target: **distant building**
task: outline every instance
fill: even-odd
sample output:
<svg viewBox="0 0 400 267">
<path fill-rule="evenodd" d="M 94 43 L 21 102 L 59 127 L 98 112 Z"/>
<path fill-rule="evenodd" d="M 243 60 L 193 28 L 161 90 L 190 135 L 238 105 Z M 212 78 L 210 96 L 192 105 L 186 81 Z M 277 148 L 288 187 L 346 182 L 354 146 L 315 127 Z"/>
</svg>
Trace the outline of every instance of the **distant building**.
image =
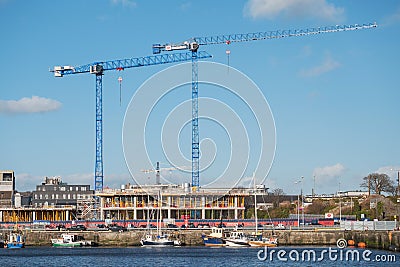
<svg viewBox="0 0 400 267">
<path fill-rule="evenodd" d="M 14 171 L 10 170 L 3 170 L 1 171 L 0 172 L 0 206 L 3 207 L 12 207 L 13 203 L 13 199 L 15 191 L 15 180 Z"/>
<path fill-rule="evenodd" d="M 90 185 L 71 185 L 62 182 L 61 177 L 45 177 L 45 181 L 40 185 L 36 185 L 36 190 L 32 192 L 32 206 L 36 208 L 37 207 L 60 206 L 76 206 L 79 200 L 86 199 L 90 199 L 93 197 L 94 191 L 90 189 Z"/>
</svg>

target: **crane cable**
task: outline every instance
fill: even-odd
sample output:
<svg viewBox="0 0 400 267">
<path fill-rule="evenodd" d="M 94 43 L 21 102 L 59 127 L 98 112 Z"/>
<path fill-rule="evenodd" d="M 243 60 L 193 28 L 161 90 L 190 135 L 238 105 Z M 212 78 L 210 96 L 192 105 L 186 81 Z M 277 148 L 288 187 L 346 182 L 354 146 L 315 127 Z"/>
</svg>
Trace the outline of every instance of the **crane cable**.
<svg viewBox="0 0 400 267">
<path fill-rule="evenodd" d="M 230 55 L 231 51 L 228 49 L 226 49 L 227 61 L 228 68 L 228 72 L 229 74 L 230 62 Z M 228 41 L 226 41 L 227 46 L 228 45 L 231 43 L 228 39 Z"/>
</svg>

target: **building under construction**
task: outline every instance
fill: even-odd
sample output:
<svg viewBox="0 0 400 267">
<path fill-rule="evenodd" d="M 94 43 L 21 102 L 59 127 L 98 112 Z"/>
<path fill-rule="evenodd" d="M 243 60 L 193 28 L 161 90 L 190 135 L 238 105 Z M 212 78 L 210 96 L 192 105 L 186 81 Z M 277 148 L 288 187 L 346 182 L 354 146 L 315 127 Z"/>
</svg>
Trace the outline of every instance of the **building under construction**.
<svg viewBox="0 0 400 267">
<path fill-rule="evenodd" d="M 0 207 L 0 222 L 31 222 L 43 220 L 48 221 L 95 220 L 138 220 L 155 219 L 159 211 L 162 218 L 177 219 L 244 219 L 246 210 L 254 201 L 254 195 L 257 195 L 258 205 L 263 205 L 271 201 L 265 186 L 259 186 L 255 189 L 242 188 L 228 189 L 200 189 L 193 193 L 189 184 L 177 185 L 149 185 L 145 186 L 129 185 L 124 185 L 119 189 L 106 189 L 95 194 L 86 185 L 84 191 L 75 191 L 83 189 L 84 185 L 69 185 L 57 179 L 50 179 L 46 177 L 45 182 L 40 185 L 36 186 L 36 190 L 31 193 L 31 200 L 29 205 L 12 205 Z M 67 200 L 63 200 L 65 194 Z"/>
</svg>

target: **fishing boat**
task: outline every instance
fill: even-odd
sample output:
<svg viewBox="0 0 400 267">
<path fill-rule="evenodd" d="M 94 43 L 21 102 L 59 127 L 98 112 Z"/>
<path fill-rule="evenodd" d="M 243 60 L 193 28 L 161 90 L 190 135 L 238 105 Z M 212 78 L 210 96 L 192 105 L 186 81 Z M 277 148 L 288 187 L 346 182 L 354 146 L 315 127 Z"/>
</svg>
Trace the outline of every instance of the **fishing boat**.
<svg viewBox="0 0 400 267">
<path fill-rule="evenodd" d="M 81 247 L 85 245 L 86 245 L 86 241 L 82 238 L 84 237 L 75 234 L 71 234 L 63 233 L 65 234 L 61 234 L 61 235 L 59 238 L 51 239 L 52 245 L 54 247 Z"/>
<path fill-rule="evenodd" d="M 233 247 L 248 247 L 250 246 L 248 237 L 247 237 L 243 231 L 240 231 L 236 229 L 235 230 L 230 232 L 228 237 L 223 239 L 225 241 L 226 245 L 226 246 Z"/>
<path fill-rule="evenodd" d="M 24 248 L 25 246 L 25 237 L 23 234 L 15 232 L 13 232 L 8 235 L 8 238 L 5 243 L 4 247 L 9 248 L 13 248 L 11 249 L 18 248 Z"/>
<path fill-rule="evenodd" d="M 224 228 L 216 227 L 212 227 L 211 229 L 211 233 L 206 235 L 207 234 L 202 234 L 202 238 L 205 246 L 217 246 L 217 247 L 226 245 L 226 243 L 224 239 L 224 238 L 228 237 L 225 235 L 227 234 L 225 229 Z"/>
</svg>

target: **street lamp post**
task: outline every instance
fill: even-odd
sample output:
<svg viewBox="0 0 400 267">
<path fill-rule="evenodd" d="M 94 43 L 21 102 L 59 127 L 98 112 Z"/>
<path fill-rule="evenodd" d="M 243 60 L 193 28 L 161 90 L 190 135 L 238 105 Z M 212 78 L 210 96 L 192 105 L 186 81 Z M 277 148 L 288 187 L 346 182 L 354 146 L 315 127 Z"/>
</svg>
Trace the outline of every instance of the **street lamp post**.
<svg viewBox="0 0 400 267">
<path fill-rule="evenodd" d="M 300 196 L 301 194 L 301 200 L 302 206 L 301 204 L 302 209 L 302 213 L 303 231 L 304 229 L 304 215 L 303 198 L 303 181 L 304 177 L 302 176 L 301 175 L 301 180 L 296 181 L 295 184 L 297 184 L 301 183 L 301 188 L 300 195 L 298 193 L 297 210 L 297 215 L 298 229 L 300 229 L 300 210 L 299 212 L 300 206 Z"/>
<path fill-rule="evenodd" d="M 304 220 L 304 204 L 303 189 L 303 181 L 304 177 L 302 175 L 301 180 L 302 178 L 301 183 L 301 199 L 302 207 L 301 205 L 302 209 L 302 224 L 303 222 L 302 226 L 303 230 L 304 230 L 305 221 Z"/>
<path fill-rule="evenodd" d="M 341 184 L 339 179 L 339 189 L 338 193 L 339 201 L 339 223 L 341 222 L 342 218 L 341 202 L 341 197 L 340 186 Z"/>
</svg>

